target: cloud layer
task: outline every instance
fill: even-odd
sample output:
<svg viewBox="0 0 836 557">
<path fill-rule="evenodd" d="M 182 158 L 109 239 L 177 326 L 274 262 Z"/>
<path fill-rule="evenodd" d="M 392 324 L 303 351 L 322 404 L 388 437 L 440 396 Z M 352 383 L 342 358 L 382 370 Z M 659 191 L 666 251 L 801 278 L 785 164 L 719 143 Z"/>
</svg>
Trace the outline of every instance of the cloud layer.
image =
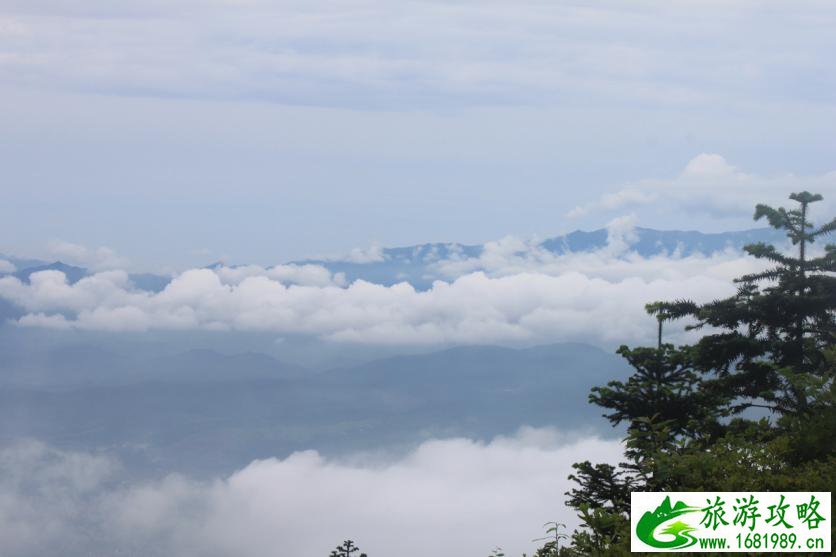
<svg viewBox="0 0 836 557">
<path fill-rule="evenodd" d="M 51 256 L 70 264 L 82 266 L 94 270 L 105 270 L 123 268 L 130 263 L 127 259 L 119 256 L 115 251 L 110 248 L 104 246 L 93 249 L 83 245 L 64 241 L 54 241 L 49 244 L 49 252 Z"/>
<path fill-rule="evenodd" d="M 120 94 L 172 97 L 238 98 L 331 106 L 433 106 L 455 104 L 540 104 L 545 97 L 556 102 L 612 102 L 616 94 L 621 103 L 706 104 L 725 99 L 764 101 L 781 96 L 830 101 L 825 59 L 809 54 L 832 46 L 833 13 L 825 2 L 801 2 L 788 7 L 774 4 L 767 10 L 750 1 L 723 2 L 635 3 L 602 2 L 593 7 L 571 3 L 522 2 L 512 5 L 491 1 L 393 3 L 373 0 L 338 2 L 259 1 L 85 2 L 82 6 L 49 0 L 4 2 L 0 24 L 0 75 L 25 85 Z"/>
<path fill-rule="evenodd" d="M 12 277 L 0 278 L 0 296 L 23 308 L 26 314 L 18 320 L 19 325 L 93 330 L 128 331 L 183 329 L 258 331 L 310 335 L 333 341 L 378 344 L 536 343 L 576 340 L 608 345 L 651 340 L 655 328 L 642 309 L 645 303 L 661 299 L 692 298 L 702 302 L 734 293 L 733 278 L 760 268 L 760 263 L 735 252 L 679 257 L 676 253 L 643 258 L 628 249 L 632 236 L 630 220 L 618 219 L 611 224 L 609 246 L 596 252 L 555 255 L 533 243 L 511 238 L 489 244 L 477 258 L 452 258 L 434 262 L 431 269 L 447 280 L 437 280 L 429 290 L 421 291 L 406 283 L 385 286 L 360 280 L 346 286 L 342 274 L 333 275 L 319 265 L 285 265 L 266 269 L 255 266 L 189 270 L 177 276 L 161 293 L 136 290 L 124 271 L 100 272 L 70 285 L 62 273 L 50 270 L 31 275 L 29 284 Z"/>
<path fill-rule="evenodd" d="M 575 207 L 566 215 L 574 218 L 597 212 L 622 211 L 629 208 L 653 205 L 653 210 L 659 212 L 689 211 L 705 213 L 717 218 L 734 217 L 753 213 L 754 203 L 765 203 L 777 206 L 789 206 L 788 195 L 793 192 L 806 190 L 826 193 L 836 190 L 836 170 L 817 176 L 802 176 L 791 174 L 764 176 L 747 173 L 731 164 L 721 155 L 703 153 L 690 160 L 679 175 L 670 180 L 643 180 L 603 195 L 593 202 Z M 826 195 L 824 201 L 810 206 L 814 215 L 830 216 L 836 210 L 833 195 Z"/>
<path fill-rule="evenodd" d="M 257 461 L 226 478 L 205 482 L 174 475 L 156 481 L 126 482 L 117 463 L 104 456 L 63 451 L 30 442 L 0 449 L 0 544 L 8 557 L 60 554 L 69 557 L 93 554 L 198 557 L 272 557 L 279 555 L 322 557 L 344 539 L 353 538 L 372 557 L 398 554 L 402 557 L 437 555 L 482 557 L 499 544 L 512 556 L 531 551 L 542 523 L 553 519 L 574 527 L 578 520 L 563 504 L 571 464 L 579 459 L 616 460 L 621 452 L 620 442 L 566 437 L 553 430 L 525 428 L 513 437 L 498 438 L 486 444 L 464 439 L 430 440 L 408 454 L 394 459 L 376 455 L 356 455 L 348 460 L 330 461 L 311 451 L 296 453 L 286 458 Z"/>
</svg>

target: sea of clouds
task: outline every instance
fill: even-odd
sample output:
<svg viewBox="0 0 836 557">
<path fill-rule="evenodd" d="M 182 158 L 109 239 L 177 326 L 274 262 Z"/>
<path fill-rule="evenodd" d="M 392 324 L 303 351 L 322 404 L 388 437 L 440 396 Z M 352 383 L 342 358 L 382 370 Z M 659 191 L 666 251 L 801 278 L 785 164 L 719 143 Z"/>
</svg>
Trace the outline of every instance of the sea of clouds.
<svg viewBox="0 0 836 557">
<path fill-rule="evenodd" d="M 632 218 L 611 221 L 607 246 L 597 251 L 557 255 L 542 248 L 538 242 L 510 237 L 487 244 L 479 257 L 452 257 L 428 262 L 428 271 L 439 277 L 428 290 L 420 290 L 405 282 L 388 286 L 360 280 L 348 284 L 344 276 L 317 265 L 246 266 L 191 269 L 178 274 L 160 293 L 136 289 L 123 269 L 100 271 L 71 285 L 60 271 L 35 272 L 27 283 L 11 275 L 0 279 L 0 297 L 24 309 L 25 314 L 15 322 L 21 326 L 110 331 L 187 330 L 235 330 L 309 335 L 329 341 L 354 343 L 409 345 L 493 343 L 500 344 L 530 344 L 573 340 L 608 345 L 651 340 L 656 331 L 643 309 L 647 302 L 688 298 L 703 302 L 734 294 L 733 278 L 764 268 L 762 262 L 732 250 L 709 255 L 668 253 L 645 257 L 629 249 L 635 238 Z M 684 340 L 681 326 L 670 330 Z"/>
<path fill-rule="evenodd" d="M 303 334 L 331 341 L 371 344 L 410 345 L 492 343 L 505 344 L 578 340 L 605 345 L 649 341 L 654 333 L 642 306 L 651 301 L 689 298 L 702 303 L 734 293 L 733 278 L 765 269 L 764 263 L 735 250 L 709 254 L 662 253 L 643 257 L 630 248 L 637 239 L 635 214 L 614 218 L 608 225 L 608 244 L 598 251 L 556 254 L 544 248 L 538 240 L 511 236 L 485 244 L 479 257 L 465 257 L 451 245 L 446 258 L 424 260 L 428 279 L 436 279 L 430 289 L 417 289 L 407 282 L 387 286 L 360 280 L 349 283 L 342 273 L 333 273 L 321 265 L 286 264 L 267 267 L 256 265 L 189 269 L 178 273 L 162 292 L 139 291 L 130 281 L 128 260 L 105 246 L 94 249 L 67 242 L 52 242 L 51 254 L 96 272 L 72 285 L 60 271 L 35 272 L 27 283 L 13 276 L 0 277 L 0 296 L 25 311 L 18 325 L 103 331 L 202 330 L 266 331 L 280 335 Z M 746 174 L 719 155 L 703 153 L 691 160 L 679 176 L 670 181 L 646 180 L 630 184 L 585 206 L 576 207 L 571 213 L 642 208 L 650 203 L 664 212 L 675 206 L 681 209 L 723 211 L 739 214 L 750 210 L 759 194 L 781 204 L 789 191 L 810 187 L 817 192 L 833 187 L 836 172 L 804 178 L 792 175 L 768 177 Z M 377 243 L 368 249 L 357 249 L 337 260 L 358 263 L 384 263 L 386 254 Z M 833 211 L 830 198 L 812 208 L 816 222 Z M 0 259 L 0 272 L 11 273 L 15 266 Z M 821 251 L 819 242 L 811 249 Z"/>
<path fill-rule="evenodd" d="M 554 520 L 574 527 L 579 521 L 564 504 L 571 464 L 580 460 L 615 462 L 621 453 L 620 442 L 560 433 L 553 429 L 524 428 L 512 437 L 498 437 L 486 443 L 460 438 L 427 441 L 405 455 L 361 454 L 329 461 L 314 451 L 297 452 L 284 459 L 258 460 L 226 477 L 200 481 L 179 475 L 138 482 L 125 477 L 119 462 L 104 454 L 65 451 L 32 440 L 0 448 L 0 544 L 6 557 L 106 555 L 204 557 L 324 557 L 343 539 L 353 538 L 371 557 L 444 555 L 483 557 L 499 544 L 514 557 L 537 546 L 531 540 L 542 535 L 542 523 Z"/>
</svg>

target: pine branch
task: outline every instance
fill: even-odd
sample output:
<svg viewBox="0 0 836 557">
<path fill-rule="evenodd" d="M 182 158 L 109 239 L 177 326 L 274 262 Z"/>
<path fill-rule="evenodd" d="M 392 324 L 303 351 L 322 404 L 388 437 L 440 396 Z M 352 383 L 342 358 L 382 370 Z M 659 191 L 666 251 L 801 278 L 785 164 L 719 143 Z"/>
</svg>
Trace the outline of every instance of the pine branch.
<svg viewBox="0 0 836 557">
<path fill-rule="evenodd" d="M 836 217 L 834 219 L 818 228 L 817 230 L 811 233 L 811 236 L 816 237 L 823 234 L 828 234 L 836 230 Z"/>
<path fill-rule="evenodd" d="M 746 283 L 757 282 L 763 280 L 776 280 L 784 275 L 784 271 L 779 267 L 766 271 L 742 276 L 734 279 L 734 282 L 739 283 Z"/>
<path fill-rule="evenodd" d="M 783 228 L 789 225 L 789 219 L 786 211 L 782 208 L 777 210 L 763 204 L 757 204 L 753 219 L 756 221 L 764 217 L 766 217 L 772 227 L 778 229 Z"/>
<path fill-rule="evenodd" d="M 779 253 L 774 246 L 761 243 L 745 245 L 744 250 L 755 258 L 764 258 L 774 262 L 788 266 L 795 266 L 800 263 L 798 259 L 785 256 Z"/>
</svg>

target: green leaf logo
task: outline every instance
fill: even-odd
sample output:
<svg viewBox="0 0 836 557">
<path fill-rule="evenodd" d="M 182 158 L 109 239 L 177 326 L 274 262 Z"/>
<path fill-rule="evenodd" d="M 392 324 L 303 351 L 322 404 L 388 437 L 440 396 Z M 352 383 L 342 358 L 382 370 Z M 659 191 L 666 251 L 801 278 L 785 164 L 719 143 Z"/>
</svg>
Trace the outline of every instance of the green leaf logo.
<svg viewBox="0 0 836 557">
<path fill-rule="evenodd" d="M 637 537 L 643 542 L 652 547 L 667 549 L 683 549 L 696 544 L 697 540 L 691 533 L 695 528 L 681 521 L 677 521 L 669 525 L 659 533 L 665 535 L 672 535 L 673 539 L 664 541 L 656 539 L 654 535 L 657 528 L 672 519 L 684 514 L 699 511 L 699 507 L 691 507 L 682 502 L 678 502 L 671 507 L 670 497 L 666 497 L 662 503 L 652 512 L 645 512 L 637 524 L 636 529 Z"/>
</svg>

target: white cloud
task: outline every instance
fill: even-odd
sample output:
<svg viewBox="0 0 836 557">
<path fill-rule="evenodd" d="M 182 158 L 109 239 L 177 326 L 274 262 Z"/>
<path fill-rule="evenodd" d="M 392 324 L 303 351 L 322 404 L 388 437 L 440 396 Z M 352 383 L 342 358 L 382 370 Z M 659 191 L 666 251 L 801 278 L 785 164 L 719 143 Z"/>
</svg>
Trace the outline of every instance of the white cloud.
<svg viewBox="0 0 836 557">
<path fill-rule="evenodd" d="M 384 252 L 382 246 L 378 243 L 374 243 L 366 249 L 360 248 L 354 248 L 345 256 L 336 259 L 334 260 L 345 261 L 355 263 L 365 263 L 380 262 L 385 260 Z"/>
<path fill-rule="evenodd" d="M 498 544 L 511 556 L 531 551 L 544 521 L 557 520 L 573 527 L 578 520 L 564 504 L 571 464 L 581 459 L 615 461 L 621 454 L 621 443 L 593 438 L 569 438 L 553 430 L 524 428 L 516 435 L 482 443 L 466 439 L 433 440 L 398 458 L 362 455 L 331 461 L 313 451 L 297 452 L 287 458 L 256 461 L 224 479 L 197 481 L 180 476 L 132 484 L 115 474 L 115 463 L 103 457 L 59 451 L 37 444 L 13 446 L 0 451 L 0 543 L 9 557 L 52 554 L 74 557 L 95 552 L 137 554 L 145 556 L 260 557 L 283 555 L 322 557 L 344 539 L 353 538 L 371 557 L 393 555 L 416 557 L 431 555 L 482 557 Z"/>
<path fill-rule="evenodd" d="M 85 267 L 95 271 L 123 268 L 129 263 L 127 259 L 120 256 L 112 249 L 104 246 L 93 249 L 80 244 L 63 241 L 54 241 L 49 243 L 49 251 L 52 256 L 61 260 L 65 263 Z"/>
<path fill-rule="evenodd" d="M 639 238 L 636 229 L 636 219 L 635 215 L 629 215 L 615 218 L 607 224 L 607 251 L 613 254 L 620 254 L 629 250 L 630 246 L 636 243 Z"/>
<path fill-rule="evenodd" d="M 12 273 L 16 271 L 15 265 L 8 261 L 0 258 L 0 273 Z"/>
<path fill-rule="evenodd" d="M 678 214 L 685 211 L 706 213 L 716 217 L 737 217 L 751 215 L 756 204 L 763 203 L 788 207 L 794 203 L 788 200 L 789 193 L 806 190 L 814 192 L 836 191 L 836 171 L 816 176 L 800 176 L 792 174 L 765 176 L 746 173 L 731 164 L 722 155 L 702 153 L 690 160 L 679 175 L 669 180 L 644 180 L 603 195 L 594 202 L 576 207 L 566 214 L 571 218 L 580 217 L 596 211 L 622 210 L 629 207 L 639 207 L 652 204 L 654 212 Z M 836 208 L 833 196 L 826 196 L 825 200 L 810 207 L 814 215 L 830 216 Z"/>
<path fill-rule="evenodd" d="M 736 168 L 728 163 L 722 156 L 715 154 L 700 154 L 688 162 L 682 174 L 683 177 L 715 177 L 732 176 L 739 172 Z"/>
<path fill-rule="evenodd" d="M 23 442 L 0 449 L 0 544 L 4 555 L 20 557 L 63 553 L 61 543 L 67 549 L 82 543 L 89 516 L 85 514 L 86 502 L 91 496 L 95 497 L 103 484 L 118 468 L 114 460 L 101 456 L 56 450 L 36 442 Z"/>
<path fill-rule="evenodd" d="M 635 217 L 631 215 L 614 219 L 608 225 L 607 246 L 600 250 L 557 254 L 542 247 L 538 239 L 525 240 L 510 236 L 498 241 L 486 243 L 482 252 L 478 257 L 467 258 L 459 257 L 442 260 L 429 267 L 438 276 L 451 280 L 469 273 L 481 272 L 490 277 L 505 277 L 523 273 L 542 274 L 557 277 L 572 273 L 577 273 L 589 279 L 600 279 L 610 283 L 618 283 L 630 279 L 638 279 L 646 283 L 661 281 L 674 284 L 679 281 L 685 282 L 689 279 L 703 277 L 709 282 L 722 282 L 730 284 L 734 278 L 763 268 L 763 264 L 734 250 L 719 252 L 707 256 L 698 253 L 685 257 L 676 252 L 644 257 L 629 249 L 637 238 L 635 230 Z"/>
<path fill-rule="evenodd" d="M 323 287 L 328 286 L 341 286 L 345 284 L 345 278 L 343 273 L 332 273 L 322 265 L 306 264 L 285 264 L 266 268 L 254 265 L 231 267 L 221 267 L 213 270 L 224 284 L 235 285 L 250 277 L 266 277 L 280 282 L 287 285 L 303 285 Z"/>
<path fill-rule="evenodd" d="M 314 258 L 315 260 L 335 262 L 360 263 L 358 264 L 380 262 L 384 261 L 386 257 L 383 246 L 376 242 L 374 242 L 366 248 L 353 248 L 347 253 L 336 255 L 321 255 Z"/>
<path fill-rule="evenodd" d="M 611 223 L 609 246 L 596 252 L 555 255 L 533 243 L 511 238 L 488 244 L 479 258 L 441 260 L 433 264 L 432 270 L 450 281 L 436 281 L 428 291 L 418 291 L 407 283 L 385 286 L 360 280 L 343 287 L 343 279 L 313 266 L 252 267 L 190 270 L 178 276 L 160 293 L 134 290 L 123 271 L 101 272 L 69 285 L 61 272 L 51 271 L 33 274 L 28 285 L 13 277 L 0 278 L 0 295 L 27 311 L 18 324 L 28 326 L 106 330 L 188 329 L 266 331 L 280 334 L 307 334 L 334 341 L 383 344 L 532 343 L 574 340 L 608 344 L 650 341 L 654 329 L 642 306 L 658 299 L 693 298 L 702 302 L 734 293 L 734 277 L 763 268 L 761 263 L 735 252 L 680 257 L 676 254 L 642 257 L 628 250 L 633 237 L 632 219 L 617 219 Z"/>
<path fill-rule="evenodd" d="M 708 9 L 700 2 L 622 4 L 610 1 L 593 6 L 529 1 L 510 4 L 492 1 L 395 3 L 371 0 L 287 2 L 246 1 L 96 2 L 18 1 L 4 2 L 4 26 L 16 31 L 5 39 L 0 71 L 14 81 L 29 85 L 141 95 L 242 98 L 334 106 L 405 104 L 423 106 L 465 101 L 469 104 L 593 101 L 616 96 L 623 102 L 670 104 L 710 103 L 719 99 L 766 100 L 784 90 L 774 86 L 776 79 L 799 97 L 815 97 L 814 86 L 821 87 L 823 55 L 811 56 L 810 42 L 823 54 L 832 43 L 833 12 L 825 3 L 803 2 L 758 11 L 747 1 L 727 2 L 722 9 Z M 730 31 L 745 35 L 728 48 Z"/>
</svg>

